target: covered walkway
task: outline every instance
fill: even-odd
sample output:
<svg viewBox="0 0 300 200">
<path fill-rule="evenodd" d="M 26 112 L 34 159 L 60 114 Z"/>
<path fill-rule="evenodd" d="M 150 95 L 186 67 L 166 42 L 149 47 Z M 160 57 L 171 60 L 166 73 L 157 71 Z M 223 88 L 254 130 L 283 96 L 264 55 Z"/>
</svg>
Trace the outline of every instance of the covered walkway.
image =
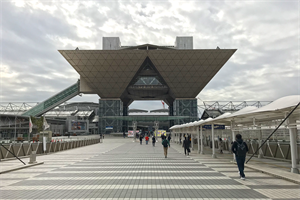
<svg viewBox="0 0 300 200">
<path fill-rule="evenodd" d="M 259 158 L 263 158 L 263 151 L 259 148 L 268 145 L 271 135 L 266 138 L 262 138 L 262 129 L 267 127 L 274 128 L 273 134 L 281 127 L 286 127 L 289 131 L 289 153 L 285 152 L 280 148 L 281 153 L 285 159 L 290 154 L 292 164 L 290 171 L 293 173 L 299 174 L 299 170 L 297 166 L 299 162 L 298 147 L 297 141 L 298 133 L 297 126 L 299 126 L 300 112 L 300 95 L 292 95 L 290 96 L 282 97 L 267 105 L 260 108 L 252 107 L 253 106 L 246 107 L 234 113 L 225 113 L 222 115 L 213 119 L 211 118 L 179 125 L 172 126 L 170 129 L 172 131 L 177 143 L 184 134 L 191 134 L 193 139 L 196 135 L 197 139 L 198 149 L 199 149 L 198 153 L 203 154 L 204 141 L 203 140 L 203 130 L 208 125 L 211 131 L 212 151 L 212 158 L 216 158 L 216 154 L 215 141 L 220 139 L 216 137 L 214 129 L 223 126 L 232 132 L 232 136 L 228 140 L 234 141 L 237 133 L 243 135 L 242 132 L 246 130 L 260 133 L 252 138 L 250 142 L 257 142 L 258 146 L 253 152 L 247 152 L 255 155 Z M 280 146 L 279 140 L 276 140 L 278 146 Z M 285 142 L 282 139 L 281 142 Z"/>
<path fill-rule="evenodd" d="M 300 199 L 299 186 L 300 185 L 246 168 L 245 172 L 247 177 L 245 181 L 239 179 L 236 166 L 228 161 L 228 159 L 218 158 L 214 159 L 209 156 L 194 153 L 189 157 L 184 156 L 181 145 L 171 143 L 167 160 L 164 158 L 162 146 L 159 141 L 156 147 L 132 142 L 131 138 L 106 138 L 102 143 L 37 157 L 38 161 L 44 161 L 44 164 L 0 175 L 0 199 L 89 199 L 93 200 L 100 199 L 174 199 L 233 200 L 284 199 Z M 4 161 L 5 164 L 16 161 Z"/>
</svg>

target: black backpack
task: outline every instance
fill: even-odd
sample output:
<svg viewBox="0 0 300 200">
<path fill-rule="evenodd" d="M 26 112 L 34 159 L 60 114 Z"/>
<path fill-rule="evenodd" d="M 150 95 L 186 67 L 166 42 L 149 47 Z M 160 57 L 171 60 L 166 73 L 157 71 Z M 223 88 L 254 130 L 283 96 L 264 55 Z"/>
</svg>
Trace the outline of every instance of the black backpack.
<svg viewBox="0 0 300 200">
<path fill-rule="evenodd" d="M 236 155 L 241 157 L 245 157 L 247 152 L 246 147 L 244 142 L 240 143 L 237 142 L 237 146 Z"/>
<path fill-rule="evenodd" d="M 168 141 L 165 139 L 162 143 L 164 147 L 168 147 Z"/>
</svg>

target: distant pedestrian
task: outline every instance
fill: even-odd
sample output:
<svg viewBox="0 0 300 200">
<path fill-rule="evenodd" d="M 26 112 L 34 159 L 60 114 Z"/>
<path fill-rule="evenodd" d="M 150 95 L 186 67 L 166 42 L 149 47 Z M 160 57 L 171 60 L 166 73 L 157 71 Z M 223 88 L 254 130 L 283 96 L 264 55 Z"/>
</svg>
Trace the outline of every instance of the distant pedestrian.
<svg viewBox="0 0 300 200">
<path fill-rule="evenodd" d="M 171 134 L 169 134 L 168 136 L 168 140 L 170 143 L 171 138 Z"/>
<path fill-rule="evenodd" d="M 183 142 L 184 152 L 186 156 L 186 154 L 189 155 L 190 151 L 190 147 L 189 149 L 190 145 L 190 141 L 185 137 L 184 141 Z"/>
<path fill-rule="evenodd" d="M 223 154 L 224 144 L 223 140 L 220 138 L 219 139 L 218 145 L 219 147 L 220 153 Z"/>
<path fill-rule="evenodd" d="M 248 153 L 248 148 L 247 144 L 243 141 L 242 136 L 239 134 L 236 135 L 236 140 L 233 144 L 231 149 L 233 153 L 235 153 L 237 165 L 238 167 L 241 179 L 244 180 L 245 178 L 244 170 L 244 166 L 246 155 L 247 151 Z"/>
<path fill-rule="evenodd" d="M 170 149 L 170 144 L 168 140 L 164 137 L 163 138 L 162 144 L 163 146 L 165 158 L 167 158 L 167 156 L 168 146 Z"/>
<path fill-rule="evenodd" d="M 123 133 L 123 137 L 125 138 L 126 134 L 125 135 L 125 130 Z"/>
<path fill-rule="evenodd" d="M 152 137 L 152 142 L 153 146 L 155 146 L 156 140 L 155 136 Z"/>
<path fill-rule="evenodd" d="M 140 145 L 142 145 L 142 140 L 143 138 L 141 134 L 139 138 L 140 140 Z"/>
<path fill-rule="evenodd" d="M 145 137 L 146 145 L 148 145 L 149 137 L 147 136 Z"/>
</svg>

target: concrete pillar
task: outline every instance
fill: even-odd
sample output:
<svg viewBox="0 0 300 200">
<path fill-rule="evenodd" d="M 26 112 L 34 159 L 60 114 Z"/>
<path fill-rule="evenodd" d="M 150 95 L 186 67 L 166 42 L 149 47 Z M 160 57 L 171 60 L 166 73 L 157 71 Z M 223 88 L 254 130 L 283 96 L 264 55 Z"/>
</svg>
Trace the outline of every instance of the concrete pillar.
<svg viewBox="0 0 300 200">
<path fill-rule="evenodd" d="M 261 146 L 262 142 L 262 131 L 260 127 L 259 129 L 258 142 L 259 148 Z M 261 148 L 260 148 L 258 154 L 258 158 L 260 158 L 258 159 L 263 158 L 263 153 Z"/>
<path fill-rule="evenodd" d="M 296 125 L 289 125 L 288 128 L 289 126 L 290 143 L 291 157 L 292 165 L 291 172 L 299 174 L 299 171 L 297 167 L 297 143 L 296 139 L 297 135 L 297 129 Z M 294 119 L 289 119 L 289 124 L 295 124 L 296 122 L 296 120 Z"/>
<path fill-rule="evenodd" d="M 32 164 L 37 163 L 36 158 L 36 151 L 32 151 L 30 157 L 29 165 L 30 164 Z"/>
<path fill-rule="evenodd" d="M 231 121 L 231 125 L 232 137 L 232 145 L 235 140 L 235 136 L 234 127 L 234 121 Z M 233 162 L 236 162 L 235 154 L 233 152 Z"/>
<path fill-rule="evenodd" d="M 200 127 L 200 135 L 201 149 L 200 154 L 204 154 L 203 147 L 204 149 L 203 145 L 204 147 L 203 143 L 204 145 L 203 138 L 203 130 L 201 125 Z"/>
<path fill-rule="evenodd" d="M 194 137 L 193 131 L 191 131 L 191 146 L 193 151 L 194 149 L 194 145 L 193 141 Z"/>
<path fill-rule="evenodd" d="M 154 122 L 155 132 L 155 137 L 157 138 L 159 126 L 159 122 L 157 121 Z"/>
<path fill-rule="evenodd" d="M 174 129 L 173 133 L 174 131 L 174 141 L 173 139 L 174 143 L 177 143 L 177 134 Z"/>
<path fill-rule="evenodd" d="M 214 124 L 211 125 L 212 135 L 212 140 L 211 138 L 212 144 L 212 158 L 216 158 L 215 151 L 215 144 L 214 137 L 215 139 L 214 132 Z"/>
<path fill-rule="evenodd" d="M 133 142 L 136 142 L 136 136 L 137 122 L 135 121 L 131 122 L 133 123 L 133 131 L 134 135 Z"/>
<path fill-rule="evenodd" d="M 197 125 L 196 127 L 197 139 L 198 149 L 197 153 L 200 154 L 200 133 L 199 128 Z"/>
</svg>

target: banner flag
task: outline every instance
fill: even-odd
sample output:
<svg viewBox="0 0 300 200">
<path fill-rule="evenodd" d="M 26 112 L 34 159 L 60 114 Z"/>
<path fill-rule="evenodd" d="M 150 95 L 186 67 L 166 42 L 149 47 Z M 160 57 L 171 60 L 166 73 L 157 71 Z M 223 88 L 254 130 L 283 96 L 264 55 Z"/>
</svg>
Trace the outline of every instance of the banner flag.
<svg viewBox="0 0 300 200">
<path fill-rule="evenodd" d="M 29 133 L 33 132 L 32 131 L 33 123 L 32 125 L 31 117 L 29 117 Z"/>
<path fill-rule="evenodd" d="M 44 125 L 44 130 L 48 129 L 50 127 L 46 120 L 46 119 L 44 115 L 43 127 Z"/>
</svg>

